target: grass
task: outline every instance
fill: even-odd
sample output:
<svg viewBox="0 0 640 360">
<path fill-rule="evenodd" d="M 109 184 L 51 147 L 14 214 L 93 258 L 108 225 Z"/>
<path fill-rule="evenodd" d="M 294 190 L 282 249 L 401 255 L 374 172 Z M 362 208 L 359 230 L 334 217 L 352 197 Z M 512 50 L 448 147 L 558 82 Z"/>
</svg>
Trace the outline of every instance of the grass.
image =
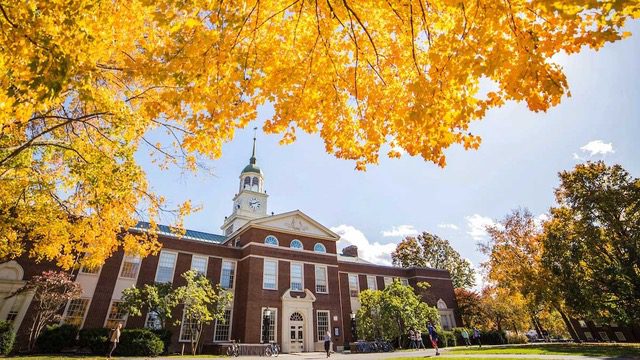
<svg viewBox="0 0 640 360">
<path fill-rule="evenodd" d="M 538 344 L 507 346 L 495 346 L 479 348 L 475 347 L 463 348 L 460 347 L 448 350 L 448 353 L 453 354 L 517 354 L 550 355 L 578 355 L 589 356 L 612 357 L 620 356 L 631 357 L 640 357 L 640 344 L 582 344 L 564 343 L 562 344 Z"/>
<path fill-rule="evenodd" d="M 489 356 L 485 357 L 449 357 L 445 355 L 441 355 L 436 358 L 435 356 L 429 358 L 436 360 L 493 360 L 497 359 Z M 402 357 L 398 358 L 386 359 L 388 360 L 425 360 L 425 357 Z M 521 358 L 512 358 L 500 357 L 499 360 L 524 360 Z M 532 359 L 526 359 L 529 360 L 534 360 Z"/>
</svg>

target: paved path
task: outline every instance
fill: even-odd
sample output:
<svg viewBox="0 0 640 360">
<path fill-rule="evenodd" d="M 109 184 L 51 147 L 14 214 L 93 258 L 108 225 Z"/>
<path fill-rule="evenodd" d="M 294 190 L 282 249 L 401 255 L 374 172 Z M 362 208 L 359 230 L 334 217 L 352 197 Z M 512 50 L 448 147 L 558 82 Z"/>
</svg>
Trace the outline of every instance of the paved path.
<svg viewBox="0 0 640 360">
<path fill-rule="evenodd" d="M 591 357 L 575 355 L 557 355 L 505 354 L 448 354 L 446 349 L 442 349 L 440 353 L 448 358 L 471 358 L 494 359 L 502 359 L 506 358 L 513 359 L 529 359 L 552 360 L 609 360 L 613 359 L 620 360 L 624 358 L 598 357 Z M 440 358 L 435 356 L 434 350 L 430 349 L 426 350 L 403 352 L 358 354 L 351 354 L 333 353 L 330 359 L 347 360 L 370 360 L 412 357 L 436 360 Z M 316 360 L 327 359 L 325 353 L 317 352 L 309 352 L 311 353 L 288 354 L 282 354 L 277 358 L 272 358 L 279 360 Z M 271 358 L 252 356 L 240 356 L 238 360 L 266 360 Z M 175 358 L 161 358 L 159 360 L 175 360 Z"/>
</svg>

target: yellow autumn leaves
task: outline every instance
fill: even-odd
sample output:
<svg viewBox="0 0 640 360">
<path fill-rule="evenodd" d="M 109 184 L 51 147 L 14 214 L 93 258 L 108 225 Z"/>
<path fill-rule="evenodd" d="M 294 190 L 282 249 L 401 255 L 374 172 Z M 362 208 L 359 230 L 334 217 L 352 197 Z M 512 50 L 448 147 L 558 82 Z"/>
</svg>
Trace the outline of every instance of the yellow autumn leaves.
<svg viewBox="0 0 640 360">
<path fill-rule="evenodd" d="M 200 0 L 180 2 L 166 0 L 100 1 L 0 1 L 0 182 L 0 246 L 5 258 L 20 254 L 18 244 L 28 244 L 33 256 L 57 261 L 66 268 L 85 261 L 97 264 L 124 243 L 129 251 L 148 253 L 158 248 L 154 240 L 128 235 L 123 238 L 115 235 L 136 223 L 136 218 L 156 220 L 165 207 L 160 197 L 149 191 L 144 173 L 133 158 L 137 150 L 152 151 L 161 165 L 195 168 L 196 156 L 219 157 L 223 143 L 232 139 L 235 131 L 255 119 L 257 106 L 272 103 L 276 114 L 263 125 L 266 132 L 282 134 L 282 143 L 294 142 L 297 130 L 318 134 L 324 139 L 326 151 L 340 158 L 353 160 L 359 170 L 377 162 L 381 153 L 398 158 L 400 149 L 445 167 L 444 150 L 456 143 L 469 149 L 478 148 L 481 138 L 469 132 L 469 123 L 509 100 L 524 101 L 533 111 L 543 111 L 558 103 L 569 89 L 563 72 L 549 60 L 557 52 L 577 52 L 584 46 L 596 48 L 623 37 L 622 28 L 626 20 L 640 16 L 638 1 L 466 1 L 424 0 L 316 1 L 303 0 L 241 1 Z M 160 144 L 147 137 L 153 129 L 165 132 L 169 141 Z M 497 90 L 482 95 L 479 80 L 494 81 Z M 176 223 L 189 208 L 177 206 Z"/>
</svg>

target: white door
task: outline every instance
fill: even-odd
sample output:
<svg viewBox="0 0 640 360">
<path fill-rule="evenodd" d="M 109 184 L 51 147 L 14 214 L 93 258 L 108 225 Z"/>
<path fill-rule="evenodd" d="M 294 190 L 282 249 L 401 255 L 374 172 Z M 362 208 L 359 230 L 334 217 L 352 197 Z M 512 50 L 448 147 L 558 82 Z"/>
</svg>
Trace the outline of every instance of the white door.
<svg viewBox="0 0 640 360">
<path fill-rule="evenodd" d="M 304 351 L 304 319 L 302 315 L 298 312 L 294 312 L 290 317 L 289 321 L 290 339 L 290 352 L 294 353 Z"/>
</svg>

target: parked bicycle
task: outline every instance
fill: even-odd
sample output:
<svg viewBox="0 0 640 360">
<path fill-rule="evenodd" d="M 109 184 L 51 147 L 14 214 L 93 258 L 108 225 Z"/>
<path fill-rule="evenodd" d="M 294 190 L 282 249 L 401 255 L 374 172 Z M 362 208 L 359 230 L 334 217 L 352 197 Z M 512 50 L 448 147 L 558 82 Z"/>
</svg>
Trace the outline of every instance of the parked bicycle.
<svg viewBox="0 0 640 360">
<path fill-rule="evenodd" d="M 233 339 L 231 344 L 227 349 L 227 353 L 226 351 L 227 356 L 230 356 L 237 357 L 240 355 L 240 351 L 239 346 L 234 339 Z"/>
<path fill-rule="evenodd" d="M 276 357 L 278 356 L 280 352 L 280 348 L 278 344 L 274 342 L 270 342 L 265 349 L 265 356 L 272 357 Z"/>
</svg>

